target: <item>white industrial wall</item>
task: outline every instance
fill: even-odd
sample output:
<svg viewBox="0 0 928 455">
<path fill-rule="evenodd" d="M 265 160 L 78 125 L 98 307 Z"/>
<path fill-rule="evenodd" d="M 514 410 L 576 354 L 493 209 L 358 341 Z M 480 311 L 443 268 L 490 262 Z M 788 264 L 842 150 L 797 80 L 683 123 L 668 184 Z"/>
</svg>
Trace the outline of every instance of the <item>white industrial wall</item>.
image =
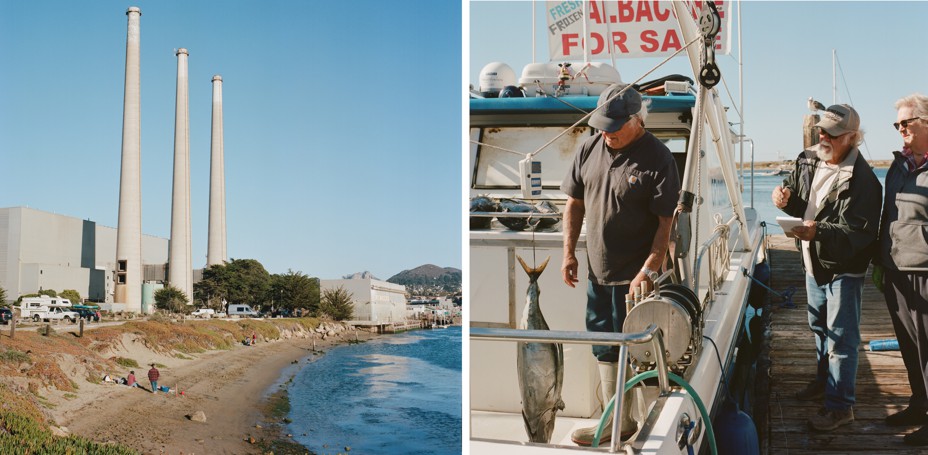
<svg viewBox="0 0 928 455">
<path fill-rule="evenodd" d="M 342 288 L 351 293 L 354 304 L 354 319 L 362 321 L 387 322 L 403 321 L 406 317 L 406 302 L 404 286 L 382 281 L 369 279 L 341 279 L 337 280 L 320 280 L 320 288 L 324 290 Z"/>
<path fill-rule="evenodd" d="M 90 269 L 84 268 L 32 263 L 30 264 L 22 264 L 21 268 L 22 278 L 20 284 L 23 294 L 34 293 L 39 290 L 50 289 L 60 292 L 66 289 L 73 289 L 79 292 L 82 298 L 88 298 L 90 278 Z M 19 296 L 7 295 L 12 300 Z"/>
<path fill-rule="evenodd" d="M 0 208 L 0 286 L 6 290 L 7 299 L 14 300 L 24 294 L 34 293 L 41 289 L 53 289 L 57 291 L 72 289 L 79 291 L 82 298 L 87 298 L 93 271 L 103 270 L 107 293 L 112 292 L 111 275 L 115 262 L 116 229 L 97 225 L 93 222 L 24 207 Z M 144 235 L 142 242 L 143 263 L 162 264 L 167 263 L 168 239 Z M 85 228 L 94 230 L 88 233 L 83 232 Z"/>
</svg>

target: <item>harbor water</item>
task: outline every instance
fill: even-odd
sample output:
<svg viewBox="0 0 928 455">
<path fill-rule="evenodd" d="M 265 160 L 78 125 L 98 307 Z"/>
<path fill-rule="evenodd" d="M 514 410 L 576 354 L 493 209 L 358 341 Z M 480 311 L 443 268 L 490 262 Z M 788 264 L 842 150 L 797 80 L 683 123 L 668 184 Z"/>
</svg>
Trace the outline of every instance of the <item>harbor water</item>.
<svg viewBox="0 0 928 455">
<path fill-rule="evenodd" d="M 772 192 L 775 187 L 782 184 L 784 176 L 772 176 L 760 175 L 762 171 L 758 171 L 754 176 L 754 188 L 753 205 L 758 212 L 759 218 L 767 224 L 767 234 L 783 234 L 783 231 L 776 222 L 776 216 L 787 216 L 784 212 L 774 206 L 771 197 Z M 743 199 L 746 206 L 751 206 L 751 198 L 750 189 L 751 181 L 750 174 L 747 170 L 744 175 L 744 186 Z M 882 185 L 885 181 L 885 177 L 888 170 L 887 168 L 875 168 L 874 173 Z"/>
<path fill-rule="evenodd" d="M 462 365 L 462 327 L 453 326 L 445 329 L 421 330 L 378 337 L 365 343 L 339 346 L 330 349 L 317 360 L 306 365 L 295 375 L 288 389 L 291 406 L 289 417 L 292 422 L 287 428 L 297 442 L 317 454 L 346 453 L 345 446 L 354 454 L 460 454 L 462 449 L 461 430 L 462 420 L 461 385 Z"/>
</svg>

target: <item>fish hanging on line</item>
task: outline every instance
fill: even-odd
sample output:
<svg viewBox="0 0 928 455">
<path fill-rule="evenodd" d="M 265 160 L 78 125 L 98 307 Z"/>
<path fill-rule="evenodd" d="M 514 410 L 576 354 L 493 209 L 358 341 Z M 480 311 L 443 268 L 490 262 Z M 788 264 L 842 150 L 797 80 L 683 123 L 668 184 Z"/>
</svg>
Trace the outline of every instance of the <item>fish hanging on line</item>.
<svg viewBox="0 0 928 455">
<path fill-rule="evenodd" d="M 520 390 L 522 399 L 522 413 L 526 431 L 531 442 L 549 443 L 553 431 L 557 410 L 563 410 L 565 406 L 561 398 L 563 383 L 564 362 L 563 345 L 554 343 L 519 342 L 517 353 L 517 364 Z M 550 256 L 537 268 L 530 268 L 520 256 L 516 257 L 529 277 L 530 282 L 526 293 L 526 305 L 517 328 L 524 330 L 549 330 L 539 304 L 540 291 L 537 280 L 549 262 Z"/>
</svg>

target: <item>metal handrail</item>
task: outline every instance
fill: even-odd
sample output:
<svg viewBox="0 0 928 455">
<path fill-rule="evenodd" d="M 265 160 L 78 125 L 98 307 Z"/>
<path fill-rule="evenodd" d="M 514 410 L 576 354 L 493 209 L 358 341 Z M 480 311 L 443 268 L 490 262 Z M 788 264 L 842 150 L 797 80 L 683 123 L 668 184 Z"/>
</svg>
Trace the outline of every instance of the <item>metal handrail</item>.
<svg viewBox="0 0 928 455">
<path fill-rule="evenodd" d="M 693 276 L 693 289 L 698 295 L 699 291 L 700 272 L 702 260 L 706 252 L 710 249 L 714 242 L 718 240 L 722 235 L 724 231 L 718 230 L 710 236 L 702 246 L 696 258 Z M 737 216 L 734 215 L 724 224 L 729 226 L 729 230 L 737 220 Z M 714 285 L 710 276 L 710 287 Z"/>
<path fill-rule="evenodd" d="M 488 341 L 505 341 L 578 344 L 619 346 L 618 365 L 626 365 L 628 361 L 628 346 L 651 342 L 655 353 L 664 353 L 665 349 L 660 328 L 655 324 L 651 324 L 641 332 L 629 333 L 539 330 L 526 330 L 503 328 L 470 328 L 470 338 Z M 617 389 L 613 414 L 612 438 L 610 452 L 617 453 L 621 443 L 621 417 L 624 405 L 624 385 L 626 381 L 626 368 L 620 367 L 617 372 L 617 384 L 622 385 L 622 389 Z M 664 355 L 657 355 L 656 368 L 660 390 L 662 395 L 670 392 L 666 360 Z"/>
</svg>

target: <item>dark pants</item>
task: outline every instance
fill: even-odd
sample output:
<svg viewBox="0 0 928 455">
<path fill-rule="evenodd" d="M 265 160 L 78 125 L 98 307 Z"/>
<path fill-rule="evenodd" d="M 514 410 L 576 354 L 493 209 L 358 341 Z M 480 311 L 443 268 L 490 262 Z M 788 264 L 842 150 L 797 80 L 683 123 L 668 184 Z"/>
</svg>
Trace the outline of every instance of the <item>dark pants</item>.
<svg viewBox="0 0 928 455">
<path fill-rule="evenodd" d="M 910 407 L 921 412 L 928 412 L 928 272 L 903 272 L 887 269 L 884 274 L 885 278 L 884 293 L 912 391 L 909 403 Z"/>
<path fill-rule="evenodd" d="M 606 286 L 595 284 L 590 280 L 587 295 L 586 326 L 588 331 L 597 332 L 621 332 L 626 315 L 625 297 L 629 289 L 629 285 L 613 286 Z M 618 346 L 602 346 L 595 345 L 591 348 L 598 361 L 617 363 L 619 350 Z"/>
</svg>

